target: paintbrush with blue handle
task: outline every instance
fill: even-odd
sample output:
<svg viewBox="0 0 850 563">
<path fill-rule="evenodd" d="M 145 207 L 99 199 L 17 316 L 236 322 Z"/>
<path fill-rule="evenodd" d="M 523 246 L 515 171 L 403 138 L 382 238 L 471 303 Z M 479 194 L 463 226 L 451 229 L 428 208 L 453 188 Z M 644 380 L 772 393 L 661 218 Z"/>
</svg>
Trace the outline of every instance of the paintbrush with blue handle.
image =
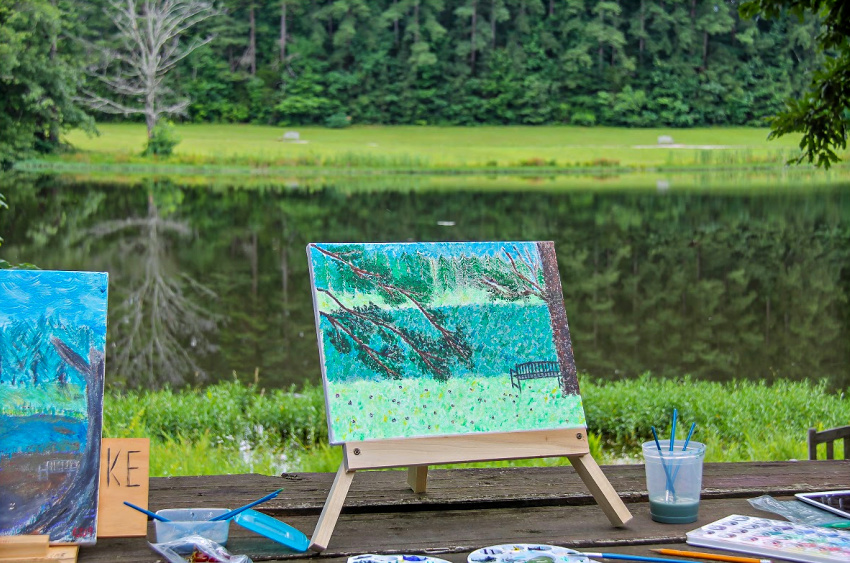
<svg viewBox="0 0 850 563">
<path fill-rule="evenodd" d="M 231 519 L 238 514 L 255 506 L 276 497 L 283 489 L 278 489 L 272 493 L 245 505 L 213 518 L 209 521 L 219 521 Z"/>
</svg>

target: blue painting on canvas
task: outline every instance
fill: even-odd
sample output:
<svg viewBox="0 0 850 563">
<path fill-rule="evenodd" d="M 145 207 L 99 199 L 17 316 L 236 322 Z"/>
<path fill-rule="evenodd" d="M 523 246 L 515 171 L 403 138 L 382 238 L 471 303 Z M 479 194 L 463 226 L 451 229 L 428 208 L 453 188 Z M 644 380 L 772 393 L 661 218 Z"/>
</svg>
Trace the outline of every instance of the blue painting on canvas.
<svg viewBox="0 0 850 563">
<path fill-rule="evenodd" d="M 94 543 L 96 535 L 100 448 L 102 421 L 108 278 L 107 273 L 3 270 L 0 274 L 0 491 L 0 535 L 49 534 L 52 542 Z"/>
</svg>

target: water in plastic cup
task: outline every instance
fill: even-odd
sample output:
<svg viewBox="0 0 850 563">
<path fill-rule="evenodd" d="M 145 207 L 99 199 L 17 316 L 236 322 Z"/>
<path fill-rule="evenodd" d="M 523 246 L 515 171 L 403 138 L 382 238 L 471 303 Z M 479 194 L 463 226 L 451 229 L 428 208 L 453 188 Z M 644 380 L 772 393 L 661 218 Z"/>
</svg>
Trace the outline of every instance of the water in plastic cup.
<svg viewBox="0 0 850 563">
<path fill-rule="evenodd" d="M 684 440 L 675 440 L 673 451 L 669 449 L 670 440 L 662 440 L 660 453 L 655 441 L 646 442 L 642 445 L 644 457 L 651 518 L 655 521 L 665 523 L 689 523 L 697 520 L 702 479 L 702 473 L 705 445 L 694 441 L 689 442 L 686 450 L 682 451 Z"/>
</svg>

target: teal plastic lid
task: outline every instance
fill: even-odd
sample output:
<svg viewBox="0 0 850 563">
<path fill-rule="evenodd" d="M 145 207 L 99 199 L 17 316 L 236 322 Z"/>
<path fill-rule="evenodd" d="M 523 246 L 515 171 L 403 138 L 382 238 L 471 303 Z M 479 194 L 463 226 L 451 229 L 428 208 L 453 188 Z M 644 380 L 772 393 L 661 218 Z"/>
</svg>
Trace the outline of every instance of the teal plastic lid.
<svg viewBox="0 0 850 563">
<path fill-rule="evenodd" d="M 305 534 L 283 522 L 260 512 L 248 509 L 238 514 L 232 519 L 239 525 L 255 533 L 262 535 L 298 552 L 304 552 L 308 550 L 310 542 Z"/>
</svg>

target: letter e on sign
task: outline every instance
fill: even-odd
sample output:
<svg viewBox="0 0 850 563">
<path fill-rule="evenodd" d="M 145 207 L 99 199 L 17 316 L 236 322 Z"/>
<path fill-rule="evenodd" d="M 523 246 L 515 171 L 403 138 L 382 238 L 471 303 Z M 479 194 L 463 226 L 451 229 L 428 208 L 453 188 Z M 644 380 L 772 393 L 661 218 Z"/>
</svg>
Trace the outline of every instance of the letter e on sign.
<svg viewBox="0 0 850 563">
<path fill-rule="evenodd" d="M 107 438 L 102 440 L 101 453 L 97 537 L 142 537 L 147 535 L 147 516 L 124 505 L 124 500 L 147 509 L 148 506 L 149 482 L 149 462 L 150 442 L 148 438 L 129 438 L 121 439 Z"/>
</svg>

